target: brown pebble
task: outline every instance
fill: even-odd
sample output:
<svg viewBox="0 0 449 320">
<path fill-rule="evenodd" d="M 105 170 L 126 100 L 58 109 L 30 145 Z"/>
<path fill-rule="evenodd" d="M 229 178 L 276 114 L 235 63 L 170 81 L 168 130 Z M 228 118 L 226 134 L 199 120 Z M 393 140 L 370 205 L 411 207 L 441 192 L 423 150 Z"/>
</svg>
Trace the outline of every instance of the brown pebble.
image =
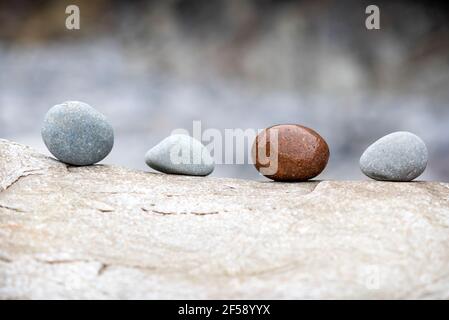
<svg viewBox="0 0 449 320">
<path fill-rule="evenodd" d="M 305 181 L 314 177 L 321 173 L 326 166 L 329 158 L 329 149 L 325 140 L 316 132 L 309 128 L 298 125 L 290 124 L 273 126 L 262 131 L 257 137 L 252 149 L 253 159 L 257 170 L 270 179 L 278 181 Z M 273 152 L 273 155 L 269 154 L 271 150 L 276 151 L 276 146 L 273 142 L 276 136 L 277 131 L 278 148 L 278 152 Z"/>
</svg>

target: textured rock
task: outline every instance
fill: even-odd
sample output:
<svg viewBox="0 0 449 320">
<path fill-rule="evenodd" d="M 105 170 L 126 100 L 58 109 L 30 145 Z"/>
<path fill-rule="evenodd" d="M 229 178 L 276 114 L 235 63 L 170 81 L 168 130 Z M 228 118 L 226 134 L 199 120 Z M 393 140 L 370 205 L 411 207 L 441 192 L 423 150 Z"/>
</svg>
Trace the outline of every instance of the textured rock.
<svg viewBox="0 0 449 320">
<path fill-rule="evenodd" d="M 213 172 L 214 168 L 214 161 L 206 147 L 199 141 L 189 136 L 181 134 L 174 134 L 164 139 L 157 145 L 148 151 L 145 157 L 146 164 L 152 168 L 158 171 L 170 174 L 179 174 L 197 176 L 206 176 Z"/>
<path fill-rule="evenodd" d="M 114 142 L 114 138 L 113 129 L 104 116 L 93 108 L 83 102 L 73 101 L 70 101 L 54 106 L 47 112 L 42 129 L 42 137 L 48 149 L 56 158 L 65 163 L 73 165 L 90 165 L 101 161 L 109 154 L 112 149 Z"/>
<path fill-rule="evenodd" d="M 387 135 L 381 138 L 368 147 L 362 155 L 360 159 L 360 167 L 362 172 L 369 177 L 376 180 L 393 181 L 409 181 L 413 180 L 422 174 L 427 166 L 428 154 L 425 143 L 417 136 L 409 132 L 396 132 Z"/>
<path fill-rule="evenodd" d="M 253 147 L 253 157 L 256 169 L 268 178 L 278 181 L 305 181 L 314 177 L 321 173 L 326 166 L 329 158 L 329 149 L 327 144 L 323 138 L 313 130 L 299 125 L 292 125 L 279 125 L 268 128 L 261 132 L 257 137 Z M 277 141 L 277 145 L 273 144 L 273 141 Z M 271 154 L 272 158 L 268 159 Z M 270 168 L 269 172 L 265 171 Z"/>
<path fill-rule="evenodd" d="M 181 298 L 245 298 L 449 298 L 449 184 L 434 182 L 397 183 L 372 181 L 319 181 L 293 184 L 153 174 L 111 166 L 71 167 L 41 155 L 27 147 L 0 140 L 0 299 L 29 298 Z"/>
</svg>

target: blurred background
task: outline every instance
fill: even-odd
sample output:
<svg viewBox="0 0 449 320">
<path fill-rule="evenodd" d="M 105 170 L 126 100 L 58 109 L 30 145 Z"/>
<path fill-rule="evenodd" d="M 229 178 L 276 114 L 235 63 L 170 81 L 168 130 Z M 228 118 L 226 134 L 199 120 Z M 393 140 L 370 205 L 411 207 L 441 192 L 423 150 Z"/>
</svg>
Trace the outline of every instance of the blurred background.
<svg viewBox="0 0 449 320">
<path fill-rule="evenodd" d="M 406 130 L 419 134 L 427 144 L 431 158 L 423 179 L 449 181 L 449 5 L 439 1 L 345 1 L 201 0 L 130 1 L 82 0 L 52 1 L 0 0 L 0 137 L 33 146 L 44 153 L 48 153 L 40 137 L 40 127 L 46 111 L 52 106 L 67 100 L 84 100 L 106 115 L 115 129 L 115 148 L 104 162 L 148 170 L 143 159 L 145 152 L 177 128 L 192 130 L 192 121 L 201 120 L 203 130 L 210 128 L 262 128 L 281 123 L 297 123 L 316 129 L 327 141 L 331 150 L 330 162 L 320 179 L 364 179 L 358 167 L 359 157 L 366 147 L 378 138 L 393 131 Z M 251 165 L 220 165 L 212 175 L 253 179 L 263 179 Z M 67 30 L 65 8 L 71 4 L 79 5 L 81 13 L 81 30 Z M 365 7 L 375 3 L 380 9 L 380 30 L 367 30 Z"/>
</svg>

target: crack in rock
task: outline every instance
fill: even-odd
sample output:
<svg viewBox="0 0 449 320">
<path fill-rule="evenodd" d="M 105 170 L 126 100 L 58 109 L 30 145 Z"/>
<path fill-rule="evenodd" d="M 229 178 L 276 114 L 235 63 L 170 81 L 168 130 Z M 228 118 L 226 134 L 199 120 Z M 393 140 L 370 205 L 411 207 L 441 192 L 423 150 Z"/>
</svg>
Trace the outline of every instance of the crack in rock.
<svg viewBox="0 0 449 320">
<path fill-rule="evenodd" d="M 101 276 L 110 266 L 109 264 L 102 263 L 100 267 L 97 272 L 97 276 Z"/>
<path fill-rule="evenodd" d="M 49 265 L 62 265 L 66 264 L 87 263 L 96 263 L 101 264 L 97 271 L 97 275 L 100 276 L 104 274 L 109 268 L 114 267 L 119 267 L 126 268 L 153 271 L 158 269 L 155 267 L 140 265 L 125 264 L 115 263 L 108 263 L 94 260 L 82 259 L 78 259 L 56 260 L 45 260 L 37 258 L 32 258 L 37 262 Z M 9 262 L 7 263 L 13 262 L 12 260 L 5 258 L 0 257 L 0 261 Z"/>
<path fill-rule="evenodd" d="M 206 212 L 192 212 L 194 211 L 190 212 L 190 214 L 202 216 L 207 215 L 212 215 L 219 214 L 219 212 L 218 211 Z"/>
<path fill-rule="evenodd" d="M 22 179 L 29 176 L 42 175 L 41 170 L 43 169 L 34 169 L 32 170 L 27 170 L 23 171 L 16 177 L 11 181 L 4 186 L 1 186 L 0 191 L 1 192 L 8 190 L 10 187 L 17 183 Z"/>
<path fill-rule="evenodd" d="M 21 213 L 25 213 L 28 211 L 25 211 L 19 208 L 11 207 L 6 205 L 0 204 L 0 208 L 13 211 Z"/>
<path fill-rule="evenodd" d="M 157 214 L 166 216 L 167 215 L 185 215 L 190 214 L 200 216 L 212 215 L 219 214 L 219 211 L 203 212 L 189 211 L 191 212 L 178 212 L 166 211 L 154 210 L 152 209 L 150 210 L 146 208 L 140 208 L 145 212 L 152 212 Z"/>
<path fill-rule="evenodd" d="M 12 260 L 3 256 L 0 256 L 0 262 L 8 263 L 12 263 Z"/>
</svg>

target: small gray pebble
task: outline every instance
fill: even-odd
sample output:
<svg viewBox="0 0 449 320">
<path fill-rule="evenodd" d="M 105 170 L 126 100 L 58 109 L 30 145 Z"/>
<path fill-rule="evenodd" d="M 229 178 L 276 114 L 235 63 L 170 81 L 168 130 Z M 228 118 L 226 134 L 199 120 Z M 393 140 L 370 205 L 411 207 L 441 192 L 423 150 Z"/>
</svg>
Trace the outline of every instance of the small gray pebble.
<svg viewBox="0 0 449 320">
<path fill-rule="evenodd" d="M 148 166 L 158 171 L 170 174 L 177 174 L 197 176 L 206 176 L 213 172 L 214 168 L 214 162 L 207 148 L 199 141 L 187 135 L 177 134 L 168 137 L 163 140 L 157 145 L 148 151 L 145 156 L 145 161 Z"/>
<path fill-rule="evenodd" d="M 410 181 L 416 178 L 422 174 L 427 166 L 428 156 L 428 152 L 425 143 L 417 136 L 409 132 L 395 132 L 381 138 L 368 147 L 362 155 L 360 159 L 360 167 L 362 172 L 369 177 L 376 180 L 393 181 Z"/>
<path fill-rule="evenodd" d="M 47 112 L 41 132 L 43 140 L 48 149 L 56 158 L 65 163 L 78 166 L 89 165 L 94 164 L 102 160 L 109 154 L 113 147 L 114 141 L 114 135 L 112 126 L 107 122 L 106 117 L 86 103 L 75 101 L 68 101 L 53 107 Z"/>
</svg>

